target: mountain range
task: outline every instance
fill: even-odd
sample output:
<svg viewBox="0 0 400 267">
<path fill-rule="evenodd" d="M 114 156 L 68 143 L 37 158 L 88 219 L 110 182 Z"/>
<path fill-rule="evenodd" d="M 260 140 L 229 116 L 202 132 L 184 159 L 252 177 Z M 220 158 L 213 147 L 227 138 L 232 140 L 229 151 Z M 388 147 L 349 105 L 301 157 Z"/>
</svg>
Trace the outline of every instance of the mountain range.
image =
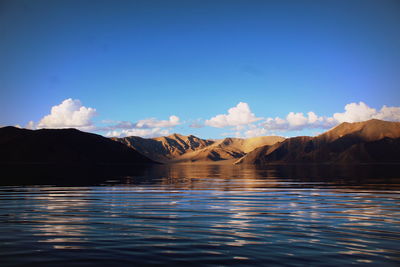
<svg viewBox="0 0 400 267">
<path fill-rule="evenodd" d="M 232 162 L 238 159 L 257 148 L 261 146 L 270 145 L 283 141 L 284 137 L 274 136 L 257 137 L 248 139 L 234 138 L 228 138 L 216 140 L 212 139 L 207 140 L 196 137 L 192 135 L 186 136 L 178 134 L 173 134 L 168 136 L 149 139 L 139 137 L 111 138 L 114 140 L 122 143 L 155 161 L 166 163 L 201 162 Z"/>
<path fill-rule="evenodd" d="M 202 139 L 192 135 L 186 136 L 178 134 L 154 138 L 144 138 L 135 136 L 120 138 L 108 138 L 98 135 L 84 132 L 74 129 L 47 129 L 33 130 L 21 129 L 9 126 L 0 128 L 0 163 L 78 163 L 123 164 L 180 163 L 200 163 L 209 162 L 261 165 L 295 163 L 372 163 L 376 162 L 395 163 L 400 163 L 400 123 L 384 121 L 374 119 L 368 121 L 352 123 L 343 123 L 324 133 L 314 137 L 304 136 L 289 138 L 277 136 L 267 136 L 244 139 L 240 138 L 210 139 Z"/>
</svg>

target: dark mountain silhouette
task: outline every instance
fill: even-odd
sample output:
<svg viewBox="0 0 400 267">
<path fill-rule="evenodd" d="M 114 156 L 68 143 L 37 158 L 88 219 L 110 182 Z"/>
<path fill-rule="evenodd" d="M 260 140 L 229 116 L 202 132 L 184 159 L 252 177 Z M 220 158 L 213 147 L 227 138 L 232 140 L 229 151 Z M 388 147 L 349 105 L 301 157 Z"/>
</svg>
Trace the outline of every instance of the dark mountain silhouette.
<svg viewBox="0 0 400 267">
<path fill-rule="evenodd" d="M 365 122 L 349 123 L 343 123 L 332 129 L 316 137 L 299 137 L 289 138 L 284 141 L 271 146 L 263 146 L 249 153 L 236 162 L 238 164 L 258 164 L 260 165 L 272 163 L 343 163 L 400 162 L 400 123 L 384 121 L 374 119 Z"/>
<path fill-rule="evenodd" d="M 123 144 L 98 135 L 84 132 L 74 129 L 47 129 L 33 130 L 21 129 L 13 127 L 4 127 L 0 129 L 0 163 L 54 163 L 61 164 L 65 163 L 78 164 L 94 163 L 99 164 L 148 164 L 155 162 Z"/>
</svg>

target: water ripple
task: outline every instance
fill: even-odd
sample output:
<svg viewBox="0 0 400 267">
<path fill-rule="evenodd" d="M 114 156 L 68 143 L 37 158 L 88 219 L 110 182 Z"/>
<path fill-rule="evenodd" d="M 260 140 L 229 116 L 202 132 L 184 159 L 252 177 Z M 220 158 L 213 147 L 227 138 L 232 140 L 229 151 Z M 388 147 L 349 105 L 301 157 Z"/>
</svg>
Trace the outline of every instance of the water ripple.
<svg viewBox="0 0 400 267">
<path fill-rule="evenodd" d="M 293 181 L 284 177 L 256 175 L 248 170 L 233 177 L 228 175 L 213 176 L 205 170 L 194 173 L 183 173 L 181 169 L 177 178 L 171 169 L 148 184 L 149 177 L 130 177 L 138 183 L 121 184 L 114 181 L 108 184 L 83 187 L 37 186 L 0 186 L 0 256 L 4 265 L 36 264 L 53 266 L 57 264 L 72 265 L 100 264 L 104 265 L 159 264 L 186 264 L 190 262 L 206 265 L 248 265 L 252 264 L 297 266 L 302 265 L 322 265 L 375 264 L 398 265 L 400 261 L 400 193 L 398 184 L 394 184 L 392 191 L 387 184 L 380 188 L 328 185 L 324 182 Z"/>
</svg>

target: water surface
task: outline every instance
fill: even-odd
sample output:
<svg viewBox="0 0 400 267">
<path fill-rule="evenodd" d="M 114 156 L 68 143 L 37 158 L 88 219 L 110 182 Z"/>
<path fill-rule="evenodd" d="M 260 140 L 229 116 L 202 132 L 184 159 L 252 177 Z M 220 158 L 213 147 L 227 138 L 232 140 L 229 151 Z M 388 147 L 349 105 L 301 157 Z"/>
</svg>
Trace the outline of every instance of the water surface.
<svg viewBox="0 0 400 267">
<path fill-rule="evenodd" d="M 352 168 L 306 167 L 252 168 L 235 166 L 205 165 L 199 166 L 177 165 L 173 166 L 159 166 L 127 176 L 110 177 L 99 183 L 80 186 L 52 184 L 43 185 L 5 185 L 0 187 L 0 258 L 3 266 L 39 264 L 44 266 L 101 264 L 106 265 L 159 264 L 232 265 L 285 265 L 289 266 L 314 265 L 336 266 L 353 264 L 368 265 L 382 264 L 395 266 L 400 264 L 400 178 L 395 172 L 385 173 L 388 168 Z"/>
</svg>

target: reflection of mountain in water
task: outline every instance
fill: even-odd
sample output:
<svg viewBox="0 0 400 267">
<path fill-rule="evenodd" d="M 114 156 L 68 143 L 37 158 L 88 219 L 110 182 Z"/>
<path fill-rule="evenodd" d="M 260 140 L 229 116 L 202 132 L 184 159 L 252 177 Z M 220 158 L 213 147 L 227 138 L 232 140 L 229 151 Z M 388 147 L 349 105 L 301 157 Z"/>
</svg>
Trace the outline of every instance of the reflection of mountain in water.
<svg viewBox="0 0 400 267">
<path fill-rule="evenodd" d="M 139 185 L 144 184 L 153 184 L 156 186 L 169 186 L 175 188 L 201 190 L 213 188 L 217 188 L 221 190 L 250 190 L 269 189 L 287 187 L 341 187 L 354 188 L 359 187 L 366 188 L 383 189 L 387 188 L 394 189 L 393 186 L 400 184 L 400 166 L 396 165 L 361 165 L 357 166 L 339 165 L 335 166 L 331 165 L 279 165 L 273 166 L 229 165 L 207 164 L 202 165 L 182 164 L 177 165 L 168 165 L 158 166 L 144 170 L 144 172 L 138 176 L 133 175 L 124 177 L 120 182 Z"/>
<path fill-rule="evenodd" d="M 80 216 L 81 211 L 89 208 L 91 202 L 87 198 L 88 195 L 87 188 L 75 188 L 73 194 L 66 188 L 59 188 L 55 191 L 53 187 L 43 187 L 39 188 L 34 188 L 20 189 L 19 193 L 23 195 L 30 204 L 32 209 L 36 211 L 33 213 L 21 213 L 18 219 L 31 221 L 39 219 L 41 223 L 30 229 L 33 236 L 38 239 L 39 244 L 36 246 L 47 248 L 49 245 L 55 249 L 82 249 L 86 247 L 82 244 L 86 244 L 87 240 L 88 225 L 89 221 L 87 217 Z"/>
<path fill-rule="evenodd" d="M 80 168 L 65 166 L 43 166 L 33 165 L 18 169 L 9 168 L 7 174 L 2 177 L 1 184 L 5 185 L 36 184 L 75 185 L 122 184 L 130 185 L 153 184 L 157 186 L 163 185 L 183 189 L 198 189 L 217 188 L 223 190 L 247 190 L 263 188 L 288 187 L 333 186 L 354 186 L 371 187 L 375 185 L 384 189 L 386 184 L 393 190 L 392 184 L 400 184 L 400 166 L 395 164 L 377 165 L 328 165 L 322 164 L 294 165 L 277 165 L 265 166 L 243 165 L 209 164 L 173 164 L 171 165 L 154 165 L 150 167 L 130 167 L 118 168 L 92 165 Z"/>
<path fill-rule="evenodd" d="M 377 264 L 398 266 L 399 214 L 399 195 L 397 190 L 380 190 L 390 185 L 383 183 L 391 179 L 378 168 L 347 174 L 347 170 L 332 170 L 318 166 L 302 169 L 297 166 L 278 168 L 250 168 L 241 166 L 199 165 L 174 165 L 151 168 L 127 177 L 113 177 L 101 186 L 70 187 L 50 186 L 24 186 L 0 187 L 1 206 L 0 243 L 3 264 L 52 266 L 56 262 L 62 265 L 81 265 L 89 260 L 98 265 L 173 265 L 195 261 L 199 265 L 245 265 L 258 266 L 272 263 L 278 265 L 283 262 L 292 265 L 301 265 L 324 266 L 328 262 L 335 266 L 343 264 L 343 258 L 351 264 L 359 264 L 361 260 Z M 352 174 L 362 178 L 367 189 L 339 184 L 334 179 L 339 173 L 350 182 Z M 367 177 L 383 178 L 377 183 Z M 400 186 L 394 182 L 392 189 Z"/>
</svg>

